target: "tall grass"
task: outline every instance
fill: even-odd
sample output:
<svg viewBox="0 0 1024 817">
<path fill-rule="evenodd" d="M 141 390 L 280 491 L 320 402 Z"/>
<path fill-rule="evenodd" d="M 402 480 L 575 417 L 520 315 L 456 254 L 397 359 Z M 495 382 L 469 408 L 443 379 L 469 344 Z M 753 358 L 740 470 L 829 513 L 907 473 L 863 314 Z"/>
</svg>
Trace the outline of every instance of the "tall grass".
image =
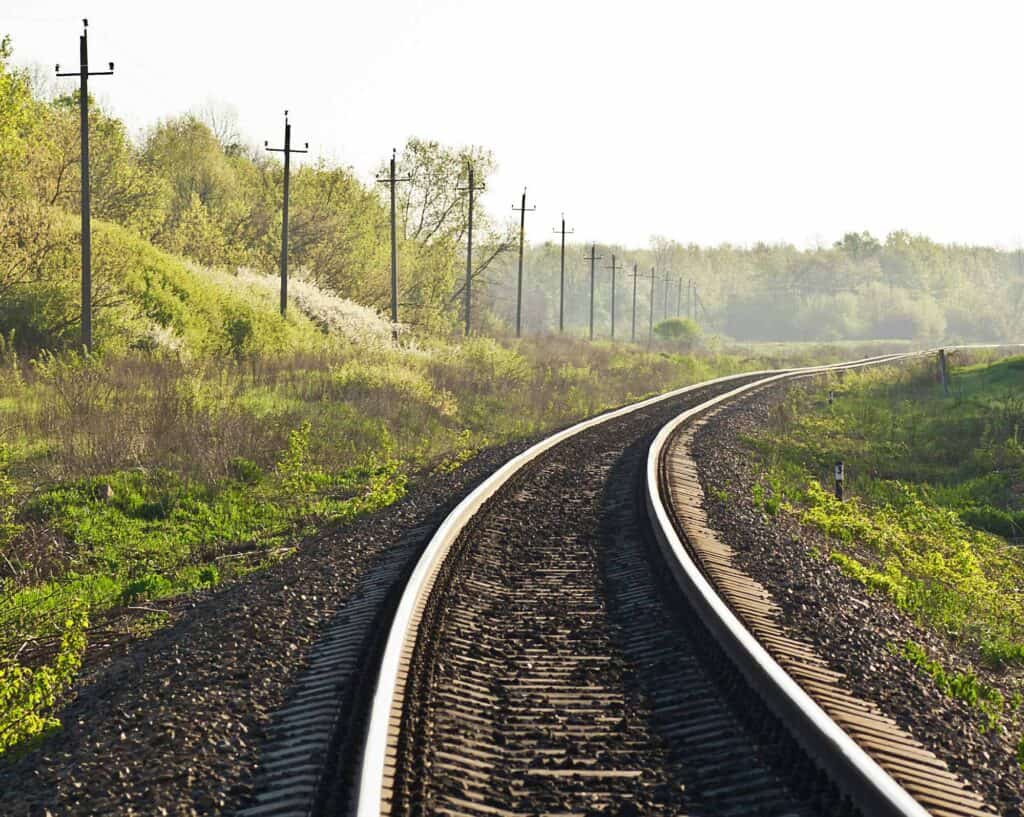
<svg viewBox="0 0 1024 817">
<path fill-rule="evenodd" d="M 26 363 L 9 354 L 0 372 L 0 573 L 7 608 L 0 611 L 6 644 L 56 629 L 44 622 L 60 620 L 62 604 L 81 600 L 91 616 L 120 604 L 183 592 L 252 568 L 307 529 L 347 518 L 400 496 L 407 477 L 461 460 L 474 450 L 552 428 L 629 400 L 742 367 L 744 362 L 726 355 L 685 356 L 647 353 L 633 348 L 549 338 L 506 343 L 479 337 L 456 344 L 429 339 L 414 347 L 393 345 L 373 346 L 342 344 L 272 357 L 195 359 L 164 353 L 95 356 L 45 355 Z M 225 555 L 248 552 L 247 560 L 226 562 Z"/>
</svg>

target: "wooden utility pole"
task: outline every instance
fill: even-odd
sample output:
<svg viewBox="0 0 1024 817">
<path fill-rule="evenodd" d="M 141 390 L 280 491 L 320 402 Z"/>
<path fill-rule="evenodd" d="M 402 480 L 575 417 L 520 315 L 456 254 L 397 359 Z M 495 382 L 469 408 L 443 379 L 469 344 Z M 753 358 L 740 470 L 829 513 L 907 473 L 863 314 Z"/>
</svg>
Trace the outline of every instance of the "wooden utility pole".
<svg viewBox="0 0 1024 817">
<path fill-rule="evenodd" d="M 282 316 L 286 316 L 287 306 L 288 276 L 288 222 L 290 178 L 290 157 L 292 153 L 308 153 L 308 141 L 305 145 L 305 149 L 296 149 L 291 147 L 291 128 L 288 118 L 288 110 L 285 110 L 285 125 L 284 148 L 270 148 L 265 140 L 265 149 L 269 152 L 284 152 L 284 179 L 282 225 L 282 243 L 280 263 L 281 288 L 280 297 L 280 311 Z"/>
<path fill-rule="evenodd" d="M 465 319 L 465 326 L 464 333 L 467 337 L 471 331 L 471 302 L 472 280 L 472 249 L 474 198 L 475 192 L 486 189 L 484 185 L 476 186 L 474 180 L 474 167 L 469 163 L 468 170 L 468 183 L 466 187 L 456 189 L 460 192 L 468 192 L 467 252 L 466 265 L 466 279 L 464 291 Z"/>
<path fill-rule="evenodd" d="M 88 62 L 87 19 L 83 19 L 83 32 L 80 38 L 80 63 L 79 70 L 75 72 L 60 72 L 60 64 L 56 65 L 56 77 L 79 77 L 80 84 L 79 95 L 81 156 L 81 208 L 81 342 L 87 353 L 93 350 L 92 332 L 91 283 L 91 208 L 89 172 L 89 122 L 88 113 L 89 103 L 88 80 L 90 76 L 112 75 L 114 71 L 114 62 L 109 62 L 107 71 L 90 72 Z"/>
<path fill-rule="evenodd" d="M 410 181 L 412 177 L 405 177 L 397 178 L 396 173 L 396 151 L 394 147 L 390 163 L 389 175 L 383 178 L 377 177 L 378 183 L 388 183 L 390 188 L 391 265 L 391 280 L 390 284 L 391 298 L 391 317 L 393 338 L 397 335 L 398 312 L 397 277 L 397 230 L 396 207 L 396 183 Z"/>
<path fill-rule="evenodd" d="M 667 320 L 669 316 L 669 288 L 671 277 L 670 271 L 666 271 L 664 279 L 665 286 L 664 291 L 663 316 L 663 320 Z"/>
<path fill-rule="evenodd" d="M 706 321 L 707 319 L 707 314 L 705 306 L 699 296 L 696 283 L 694 282 L 693 287 L 694 309 L 693 319 L 695 323 L 698 322 L 698 314 L 697 312 L 698 306 L 703 313 Z"/>
<path fill-rule="evenodd" d="M 523 282 L 523 265 L 525 230 L 525 213 L 536 211 L 536 207 L 526 208 L 526 188 L 524 187 L 521 200 L 521 205 L 517 209 L 513 204 L 513 210 L 520 212 L 520 231 L 516 312 L 516 338 L 521 337 L 522 290 Z"/>
<path fill-rule="evenodd" d="M 567 234 L 573 234 L 575 229 L 566 230 L 564 214 L 563 212 L 561 222 L 561 230 L 555 229 L 552 232 L 561 234 L 560 278 L 559 322 L 559 333 L 564 332 L 564 301 L 565 279 L 565 238 Z"/>
<path fill-rule="evenodd" d="M 648 347 L 650 347 L 653 341 L 653 331 L 654 309 L 655 296 L 656 278 L 656 272 L 655 267 L 652 266 L 651 271 L 651 277 L 650 310 L 649 330 Z"/>
<path fill-rule="evenodd" d="M 595 285 L 595 264 L 597 260 L 601 260 L 603 256 L 596 256 L 596 244 L 593 244 L 590 255 L 584 258 L 590 261 L 590 296 L 589 319 L 589 336 L 590 340 L 594 340 L 594 307 Z"/>
<path fill-rule="evenodd" d="M 681 298 L 683 281 L 682 277 L 678 280 L 677 297 L 677 304 L 676 317 L 679 318 L 681 317 Z"/>
<path fill-rule="evenodd" d="M 617 270 L 623 267 L 616 265 L 616 255 L 612 254 L 610 267 L 606 267 L 611 271 L 611 328 L 610 334 L 613 341 L 615 337 L 615 318 L 616 296 L 616 274 Z"/>
<path fill-rule="evenodd" d="M 637 262 L 634 262 L 633 271 L 632 313 L 631 334 L 631 342 L 635 342 L 636 338 L 636 319 L 637 289 L 638 267 Z"/>
</svg>

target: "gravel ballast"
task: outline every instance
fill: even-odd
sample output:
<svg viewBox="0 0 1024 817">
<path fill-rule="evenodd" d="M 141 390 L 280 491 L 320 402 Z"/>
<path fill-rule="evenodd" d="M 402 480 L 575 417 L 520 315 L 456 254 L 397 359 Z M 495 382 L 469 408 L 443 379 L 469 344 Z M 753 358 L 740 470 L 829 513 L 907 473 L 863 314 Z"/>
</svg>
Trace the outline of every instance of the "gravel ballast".
<svg viewBox="0 0 1024 817">
<path fill-rule="evenodd" d="M 306 656 L 334 612 L 349 598 L 362 575 L 409 529 L 436 526 L 463 496 L 491 472 L 534 441 L 526 440 L 486 450 L 452 473 L 435 473 L 418 480 L 403 499 L 383 510 L 303 542 L 293 557 L 204 597 L 186 602 L 176 624 L 132 644 L 88 672 L 60 714 L 61 727 L 34 751 L 15 761 L 0 762 L 0 813 L 6 817 L 53 815 L 228 815 L 249 801 L 258 772 L 259 749 L 271 717 L 306 664 Z"/>
<path fill-rule="evenodd" d="M 981 712 L 939 692 L 933 681 L 891 650 L 911 639 L 923 645 L 948 668 L 976 665 L 976 655 L 921 627 L 896 608 L 885 594 L 870 592 L 826 559 L 834 544 L 824 534 L 783 511 L 770 517 L 753 503 L 753 489 L 764 470 L 745 438 L 760 432 L 769 419 L 771 408 L 784 398 L 787 386 L 779 385 L 734 402 L 714 414 L 695 436 L 692 451 L 699 468 L 710 525 L 735 550 L 735 564 L 764 585 L 783 609 L 783 622 L 793 635 L 812 642 L 834 670 L 846 675 L 852 692 L 874 703 L 922 742 L 1005 815 L 1021 815 L 1024 777 L 1013 756 L 1016 736 L 984 730 Z M 980 672 L 982 679 L 992 684 L 1004 680 Z"/>
</svg>

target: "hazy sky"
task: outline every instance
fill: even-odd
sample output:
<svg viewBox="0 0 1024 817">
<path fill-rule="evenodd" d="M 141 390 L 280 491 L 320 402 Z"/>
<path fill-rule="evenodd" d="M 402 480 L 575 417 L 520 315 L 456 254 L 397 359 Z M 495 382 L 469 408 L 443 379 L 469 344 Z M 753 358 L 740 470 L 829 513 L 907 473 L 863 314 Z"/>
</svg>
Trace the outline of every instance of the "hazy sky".
<svg viewBox="0 0 1024 817">
<path fill-rule="evenodd" d="M 116 61 L 117 75 L 92 84 L 100 99 L 135 130 L 211 100 L 234 105 L 248 140 L 280 142 L 282 109 L 291 109 L 294 138 L 369 179 L 377 164 L 411 135 L 492 148 L 501 166 L 483 202 L 498 216 L 509 212 L 525 183 L 538 212 L 528 215 L 527 237 L 541 241 L 563 212 L 581 239 L 645 245 L 653 233 L 702 244 L 785 240 L 804 246 L 866 228 L 880 236 L 900 227 L 946 241 L 1018 244 L 1024 212 L 1024 69 L 1020 60 L 1024 5 L 1017 2 L 732 1 L 432 0 L 365 0 L 323 3 L 195 2 L 2 0 L 0 30 L 12 34 L 17 63 L 74 66 L 82 14 L 89 16 L 91 62 Z"/>
</svg>

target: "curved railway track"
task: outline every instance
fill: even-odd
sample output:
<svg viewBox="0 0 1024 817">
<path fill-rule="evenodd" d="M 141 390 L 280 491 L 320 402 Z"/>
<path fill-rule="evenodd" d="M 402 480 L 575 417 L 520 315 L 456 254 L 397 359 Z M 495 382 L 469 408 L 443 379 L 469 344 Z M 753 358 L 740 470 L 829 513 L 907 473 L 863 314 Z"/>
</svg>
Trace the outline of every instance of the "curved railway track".
<svg viewBox="0 0 1024 817">
<path fill-rule="evenodd" d="M 372 694 L 363 704 L 369 715 L 358 760 L 351 722 L 343 742 L 335 738 L 332 789 L 319 791 L 320 813 L 378 815 L 818 815 L 924 815 L 974 817 L 991 813 L 932 756 L 869 706 L 844 695 L 841 681 L 803 646 L 785 639 L 766 594 L 731 568 L 727 550 L 707 528 L 685 444 L 687 424 L 720 403 L 766 383 L 836 368 L 822 367 L 782 373 L 754 373 L 710 381 L 603 415 L 552 436 L 510 461 L 470 494 L 444 521 L 426 546 L 394 607 Z M 275 810 L 273 798 L 249 814 L 309 813 L 309 809 Z M 907 356 L 893 355 L 843 365 L 868 365 Z M 358 663 L 349 655 L 345 672 L 359 674 Z M 313 672 L 313 688 L 326 686 L 321 672 Z M 297 751 L 287 742 L 278 748 L 285 758 Z"/>
</svg>

